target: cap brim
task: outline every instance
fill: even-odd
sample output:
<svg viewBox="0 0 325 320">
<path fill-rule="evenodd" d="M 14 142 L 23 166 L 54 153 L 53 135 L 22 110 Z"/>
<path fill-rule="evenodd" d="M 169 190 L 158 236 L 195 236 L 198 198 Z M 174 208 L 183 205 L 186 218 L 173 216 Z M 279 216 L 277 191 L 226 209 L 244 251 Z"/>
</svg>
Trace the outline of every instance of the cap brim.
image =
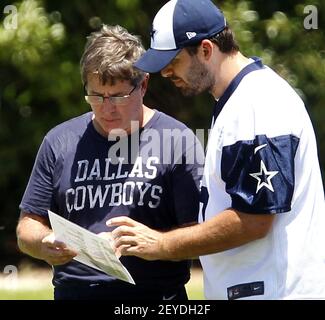
<svg viewBox="0 0 325 320">
<path fill-rule="evenodd" d="M 166 50 L 158 50 L 149 48 L 146 52 L 145 52 L 139 60 L 134 63 L 134 66 L 139 69 L 145 72 L 151 73 L 155 73 L 160 71 L 168 65 L 175 57 L 179 52 L 182 49 Z"/>
</svg>

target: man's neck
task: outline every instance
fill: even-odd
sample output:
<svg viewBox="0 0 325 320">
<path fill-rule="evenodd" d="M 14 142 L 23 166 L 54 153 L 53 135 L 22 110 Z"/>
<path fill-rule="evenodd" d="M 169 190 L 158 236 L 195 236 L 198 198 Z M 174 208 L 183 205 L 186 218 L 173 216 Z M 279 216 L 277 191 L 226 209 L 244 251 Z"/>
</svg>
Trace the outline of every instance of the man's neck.
<svg viewBox="0 0 325 320">
<path fill-rule="evenodd" d="M 232 55 L 224 55 L 222 60 L 218 67 L 216 74 L 216 83 L 211 93 L 215 99 L 219 99 L 223 94 L 231 82 L 241 70 L 251 63 L 253 62 L 248 58 L 244 56 L 239 52 Z"/>
</svg>

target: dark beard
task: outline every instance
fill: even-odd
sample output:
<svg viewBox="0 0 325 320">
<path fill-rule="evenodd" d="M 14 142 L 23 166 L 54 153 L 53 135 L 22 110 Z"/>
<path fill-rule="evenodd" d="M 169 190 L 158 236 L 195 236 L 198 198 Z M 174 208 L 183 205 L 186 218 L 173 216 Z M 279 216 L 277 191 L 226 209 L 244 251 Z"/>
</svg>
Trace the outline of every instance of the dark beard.
<svg viewBox="0 0 325 320">
<path fill-rule="evenodd" d="M 185 96 L 193 96 L 197 95 L 206 91 L 211 91 L 214 83 L 214 78 L 205 65 L 200 62 L 195 56 L 193 59 L 187 75 L 187 81 L 190 85 L 186 87 L 181 87 L 180 89 L 181 93 Z"/>
</svg>

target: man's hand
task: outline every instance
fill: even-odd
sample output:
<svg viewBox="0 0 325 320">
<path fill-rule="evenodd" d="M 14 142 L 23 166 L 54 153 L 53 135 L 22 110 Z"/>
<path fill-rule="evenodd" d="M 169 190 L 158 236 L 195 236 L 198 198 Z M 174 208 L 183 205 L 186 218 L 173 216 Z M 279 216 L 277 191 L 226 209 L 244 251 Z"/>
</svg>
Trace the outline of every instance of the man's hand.
<svg viewBox="0 0 325 320">
<path fill-rule="evenodd" d="M 41 249 L 43 258 L 48 264 L 53 265 L 60 265 L 65 264 L 71 261 L 77 254 L 78 253 L 70 249 L 62 242 L 55 240 L 54 234 L 53 232 L 48 235 L 42 239 Z"/>
<path fill-rule="evenodd" d="M 106 224 L 110 227 L 113 226 L 119 226 L 114 230 L 112 232 L 112 236 L 114 241 L 114 245 L 118 253 L 122 255 L 128 256 L 132 255 L 148 260 L 158 260 L 163 259 L 163 233 L 154 230 L 130 218 L 123 216 L 109 219 Z"/>
</svg>

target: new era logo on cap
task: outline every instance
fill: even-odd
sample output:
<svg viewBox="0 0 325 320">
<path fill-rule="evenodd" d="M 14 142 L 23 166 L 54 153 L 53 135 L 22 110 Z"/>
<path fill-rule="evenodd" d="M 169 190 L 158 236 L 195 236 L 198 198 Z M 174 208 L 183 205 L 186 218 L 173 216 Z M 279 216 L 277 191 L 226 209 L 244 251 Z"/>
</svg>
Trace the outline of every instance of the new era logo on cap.
<svg viewBox="0 0 325 320">
<path fill-rule="evenodd" d="M 196 32 L 186 32 L 186 34 L 188 38 L 188 39 L 192 39 L 193 38 L 197 35 Z"/>
<path fill-rule="evenodd" d="M 150 49 L 135 63 L 135 66 L 143 71 L 152 73 L 157 72 L 166 67 L 182 48 L 200 43 L 203 39 L 207 39 L 220 32 L 226 27 L 226 22 L 224 17 L 220 10 L 209 0 L 170 0 L 159 10 L 154 19 L 152 28 Z"/>
</svg>

